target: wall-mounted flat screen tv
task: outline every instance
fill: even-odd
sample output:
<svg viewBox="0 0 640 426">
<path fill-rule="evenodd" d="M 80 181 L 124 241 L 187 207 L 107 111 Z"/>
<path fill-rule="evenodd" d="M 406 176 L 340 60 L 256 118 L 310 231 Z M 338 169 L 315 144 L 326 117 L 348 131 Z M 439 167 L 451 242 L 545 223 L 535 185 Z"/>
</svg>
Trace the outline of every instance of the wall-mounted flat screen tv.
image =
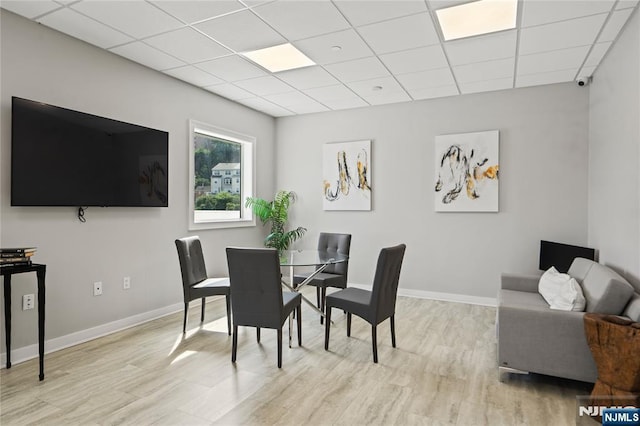
<svg viewBox="0 0 640 426">
<path fill-rule="evenodd" d="M 168 207 L 168 136 L 167 132 L 16 97 L 12 99 L 11 206 L 69 206 L 80 207 L 99 206 L 142 207 Z"/>
<path fill-rule="evenodd" d="M 591 248 L 541 240 L 540 246 L 539 265 L 539 270 L 547 270 L 553 265 L 559 272 L 564 273 L 568 271 L 571 264 L 576 257 L 587 258 L 585 259 L 595 260 L 595 249 Z"/>
</svg>

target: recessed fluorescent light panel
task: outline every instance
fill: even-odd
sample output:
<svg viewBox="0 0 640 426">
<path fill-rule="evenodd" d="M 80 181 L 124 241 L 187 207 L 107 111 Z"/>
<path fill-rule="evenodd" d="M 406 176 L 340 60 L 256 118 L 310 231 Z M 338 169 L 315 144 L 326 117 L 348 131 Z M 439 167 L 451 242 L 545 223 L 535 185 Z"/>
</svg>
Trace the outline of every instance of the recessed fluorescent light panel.
<svg viewBox="0 0 640 426">
<path fill-rule="evenodd" d="M 436 14 L 442 30 L 445 41 L 474 36 L 515 28 L 517 15 L 517 0 L 481 0 L 452 7 L 437 10 Z"/>
<path fill-rule="evenodd" d="M 242 55 L 266 69 L 274 73 L 276 72 L 294 69 L 314 65 L 315 63 L 291 44 L 287 43 L 280 45 L 253 51 L 241 53 Z"/>
</svg>

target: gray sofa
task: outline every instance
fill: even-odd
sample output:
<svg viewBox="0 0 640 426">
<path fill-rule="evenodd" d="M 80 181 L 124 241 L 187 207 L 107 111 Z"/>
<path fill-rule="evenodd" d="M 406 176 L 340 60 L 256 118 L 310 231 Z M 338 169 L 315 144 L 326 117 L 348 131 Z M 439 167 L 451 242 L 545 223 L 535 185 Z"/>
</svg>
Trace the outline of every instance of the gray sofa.
<svg viewBox="0 0 640 426">
<path fill-rule="evenodd" d="M 583 320 L 584 312 L 563 311 L 550 309 L 546 301 L 538 292 L 539 275 L 524 275 L 503 274 L 501 278 L 501 288 L 498 295 L 497 324 L 498 352 L 498 363 L 501 381 L 505 378 L 505 372 L 520 373 L 531 372 L 589 382 L 596 382 L 597 370 L 585 337 Z M 568 272 L 581 285 L 586 301 L 586 312 L 592 312 L 625 316 L 635 321 L 640 321 L 640 292 L 632 287 L 624 278 L 608 267 L 586 259 L 575 258 Z"/>
</svg>

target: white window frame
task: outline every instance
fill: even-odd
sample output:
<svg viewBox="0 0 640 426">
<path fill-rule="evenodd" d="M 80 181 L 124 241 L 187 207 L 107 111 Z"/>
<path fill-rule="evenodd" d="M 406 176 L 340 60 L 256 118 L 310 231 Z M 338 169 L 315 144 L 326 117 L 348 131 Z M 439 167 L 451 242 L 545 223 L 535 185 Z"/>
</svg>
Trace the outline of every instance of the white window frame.
<svg viewBox="0 0 640 426">
<path fill-rule="evenodd" d="M 256 187 L 255 158 L 255 137 L 247 135 L 194 120 L 189 120 L 189 208 L 188 212 L 189 222 L 188 230 L 194 230 L 213 229 L 256 226 L 256 220 L 251 209 L 245 206 L 245 198 L 254 196 Z M 195 152 L 194 139 L 195 133 L 201 133 L 217 138 L 241 144 L 241 168 L 240 172 L 241 186 L 241 192 L 240 196 L 241 202 L 240 218 L 229 219 L 212 216 L 208 218 L 202 216 L 196 219 L 194 182 L 195 182 Z"/>
</svg>

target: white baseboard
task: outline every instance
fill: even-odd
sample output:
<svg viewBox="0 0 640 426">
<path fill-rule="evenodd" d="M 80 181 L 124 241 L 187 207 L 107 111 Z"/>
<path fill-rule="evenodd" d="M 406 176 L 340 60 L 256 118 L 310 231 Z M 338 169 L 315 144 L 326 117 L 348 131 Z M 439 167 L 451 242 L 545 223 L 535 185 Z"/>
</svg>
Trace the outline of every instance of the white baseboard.
<svg viewBox="0 0 640 426">
<path fill-rule="evenodd" d="M 87 329 L 56 338 L 50 339 L 45 341 L 45 354 L 53 352 L 73 346 L 110 334 L 180 311 L 184 309 L 184 303 L 176 304 L 139 314 Z M 38 343 L 11 350 L 11 361 L 12 365 L 20 363 L 38 357 Z M 6 352 L 2 352 L 0 355 L 1 368 L 6 368 Z M 200 300 L 192 302 L 194 306 L 200 303 Z M 45 361 L 45 373 L 46 371 L 46 359 Z"/>
<path fill-rule="evenodd" d="M 179 303 L 118 320 L 112 322 L 45 341 L 45 354 L 53 352 L 73 346 L 129 328 L 181 311 L 184 307 L 183 303 Z M 398 288 L 398 295 L 407 297 L 452 302 L 495 307 L 497 303 L 495 298 L 482 297 L 465 295 Z M 38 357 L 38 343 L 11 350 L 12 364 L 17 364 Z M 0 368 L 6 368 L 6 352 L 1 352 L 0 357 Z M 370 290 L 371 286 L 350 283 L 348 286 Z M 200 300 L 193 300 L 192 306 L 199 305 Z"/>
<path fill-rule="evenodd" d="M 495 307 L 497 306 L 497 302 L 496 298 L 474 296 L 450 293 L 435 292 L 429 291 L 408 289 L 398 288 L 398 295 L 413 298 L 425 299 L 460 303 L 485 306 Z M 360 285 L 360 284 L 349 283 L 349 286 L 369 290 L 371 290 L 371 286 Z"/>
</svg>

